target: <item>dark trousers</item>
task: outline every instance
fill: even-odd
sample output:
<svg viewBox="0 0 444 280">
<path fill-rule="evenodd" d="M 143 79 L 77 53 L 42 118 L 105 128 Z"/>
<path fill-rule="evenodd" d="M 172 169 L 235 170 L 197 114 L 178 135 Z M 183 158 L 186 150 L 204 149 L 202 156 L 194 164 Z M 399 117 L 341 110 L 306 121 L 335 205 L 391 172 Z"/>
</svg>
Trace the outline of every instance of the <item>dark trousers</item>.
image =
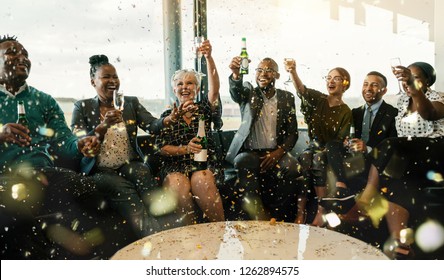
<svg viewBox="0 0 444 280">
<path fill-rule="evenodd" d="M 76 173 L 68 169 L 52 167 L 42 168 L 24 168 L 1 174 L 0 181 L 2 188 L 0 195 L 0 219 L 1 225 L 0 232 L 2 243 L 1 251 L 2 259 L 53 259 L 76 258 L 91 258 L 92 244 L 84 246 L 76 242 L 82 243 L 82 234 L 94 228 L 95 224 L 86 213 L 80 201 L 95 191 L 95 185 L 92 179 Z"/>
<path fill-rule="evenodd" d="M 414 209 L 422 206 L 425 201 L 422 201 L 424 188 L 437 185 L 439 182 L 438 177 L 444 175 L 444 138 L 413 138 L 400 137 L 398 138 L 387 138 L 372 150 L 372 162 L 377 168 L 382 178 L 388 178 L 389 182 L 386 186 L 388 199 L 408 209 Z"/>
<path fill-rule="evenodd" d="M 151 173 L 150 168 L 144 163 L 136 161 L 132 161 L 115 170 L 108 168 L 98 168 L 97 172 L 92 176 L 100 193 L 102 193 L 110 207 L 114 209 L 131 224 L 136 234 L 141 237 L 160 231 L 160 227 L 157 221 L 149 212 L 150 201 L 152 192 L 159 188 Z"/>
<path fill-rule="evenodd" d="M 301 175 L 299 163 L 295 157 L 287 153 L 281 158 L 276 166 L 264 173 L 260 172 L 261 157 L 265 155 L 267 151 L 244 151 L 237 155 L 234 161 L 234 166 L 237 172 L 239 189 L 251 203 L 258 203 L 254 200 L 260 200 L 260 202 L 268 208 L 272 216 L 279 220 L 292 220 L 287 215 L 284 210 L 293 207 L 295 210 L 296 196 L 299 192 L 299 188 L 297 180 Z"/>
<path fill-rule="evenodd" d="M 336 181 L 345 183 L 352 194 L 356 194 L 362 191 L 366 185 L 371 162 L 371 158 L 367 153 L 355 152 L 350 152 L 347 147 L 345 147 L 342 141 L 332 141 L 326 144 L 328 164 L 336 177 Z"/>
</svg>

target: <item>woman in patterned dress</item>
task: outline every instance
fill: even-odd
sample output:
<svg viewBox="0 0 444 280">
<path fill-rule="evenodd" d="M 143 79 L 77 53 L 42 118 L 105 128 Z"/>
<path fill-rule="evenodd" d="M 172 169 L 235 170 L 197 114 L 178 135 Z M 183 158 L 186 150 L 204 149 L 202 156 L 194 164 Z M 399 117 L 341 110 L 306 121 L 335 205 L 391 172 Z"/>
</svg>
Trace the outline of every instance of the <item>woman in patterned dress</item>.
<svg viewBox="0 0 444 280">
<path fill-rule="evenodd" d="M 379 191 L 380 183 L 380 174 L 396 179 L 402 179 L 406 181 L 430 177 L 431 172 L 444 174 L 444 94 L 431 89 L 436 79 L 436 73 L 432 66 L 424 62 L 416 62 L 407 67 L 398 66 L 393 71 L 398 80 L 402 81 L 405 92 L 397 101 L 398 115 L 396 119 L 398 138 L 389 138 L 382 142 L 374 149 L 373 162 L 366 187 L 357 202 L 361 209 L 368 214 L 375 224 L 379 222 L 379 216 L 373 214 L 380 212 L 374 210 L 385 208 L 384 214 L 391 235 L 391 239 L 395 241 L 395 246 L 392 246 L 395 257 L 402 257 L 410 254 L 409 241 L 401 241 L 402 231 L 408 227 L 410 214 L 408 210 L 414 201 L 420 197 L 416 195 L 417 190 L 411 188 L 405 189 L 388 186 L 382 189 L 386 199 L 380 199 Z"/>
<path fill-rule="evenodd" d="M 162 159 L 162 165 L 160 173 L 164 188 L 174 195 L 177 202 L 177 212 L 182 214 L 182 222 L 189 224 L 195 219 L 194 210 L 195 201 L 203 213 L 211 222 L 224 220 L 224 213 L 221 198 L 216 185 L 215 175 L 216 169 L 214 168 L 217 161 L 215 157 L 213 141 L 209 136 L 210 127 L 214 113 L 218 111 L 218 105 L 220 83 L 215 63 L 211 55 L 212 47 L 209 41 L 205 40 L 202 44 L 201 50 L 207 61 L 207 67 L 209 90 L 207 95 L 203 94 L 199 103 L 195 102 L 200 88 L 200 75 L 193 70 L 180 70 L 175 73 L 171 80 L 172 87 L 180 107 L 191 111 L 176 119 L 174 124 L 163 129 L 156 141 L 156 146 Z M 197 135 L 199 119 L 203 115 L 205 120 L 205 130 L 208 141 L 208 168 L 204 170 L 193 170 L 194 155 L 200 152 L 202 147 Z M 167 109 L 161 116 L 171 115 L 171 109 Z"/>
</svg>

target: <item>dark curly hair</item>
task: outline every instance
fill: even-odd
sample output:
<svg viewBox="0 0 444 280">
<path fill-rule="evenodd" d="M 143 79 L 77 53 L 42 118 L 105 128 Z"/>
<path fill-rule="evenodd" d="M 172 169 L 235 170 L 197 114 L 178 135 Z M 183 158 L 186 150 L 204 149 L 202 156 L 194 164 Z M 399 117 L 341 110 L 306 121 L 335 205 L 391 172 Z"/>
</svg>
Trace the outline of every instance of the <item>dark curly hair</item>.
<svg viewBox="0 0 444 280">
<path fill-rule="evenodd" d="M 17 37 L 16 36 L 2 35 L 4 36 L 0 36 L 0 43 L 6 42 L 7 41 L 17 41 Z"/>
<path fill-rule="evenodd" d="M 100 54 L 102 55 L 94 55 L 89 58 L 90 70 L 90 76 L 92 79 L 95 75 L 95 74 L 100 67 L 104 65 L 110 65 L 108 57 L 106 55 Z"/>
</svg>

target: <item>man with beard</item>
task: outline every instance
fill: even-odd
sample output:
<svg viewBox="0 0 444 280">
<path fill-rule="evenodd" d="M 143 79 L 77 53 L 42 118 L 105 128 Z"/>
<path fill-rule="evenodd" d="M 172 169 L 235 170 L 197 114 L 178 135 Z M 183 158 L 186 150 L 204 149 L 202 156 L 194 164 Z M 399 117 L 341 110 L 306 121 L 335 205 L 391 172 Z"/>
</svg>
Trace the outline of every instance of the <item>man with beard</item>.
<svg viewBox="0 0 444 280">
<path fill-rule="evenodd" d="M 275 88 L 275 82 L 280 76 L 277 63 L 272 58 L 263 58 L 257 66 L 255 75 L 257 84 L 255 88 L 248 82 L 243 83 L 243 77 L 240 73 L 241 57 L 234 57 L 229 66 L 232 72 L 229 78 L 230 94 L 233 101 L 239 104 L 242 122 L 231 144 L 226 157 L 227 161 L 233 163 L 236 170 L 238 182 L 237 183 L 238 190 L 242 195 L 242 207 L 248 214 L 250 219 L 263 220 L 273 218 L 280 220 L 292 221 L 294 218 L 289 217 L 286 209 L 291 209 L 291 204 L 295 203 L 295 197 L 298 192 L 297 179 L 300 175 L 300 166 L 296 158 L 289 153 L 297 143 L 298 135 L 294 95 L 290 92 Z"/>
<path fill-rule="evenodd" d="M 31 68 L 31 62 L 25 47 L 12 36 L 1 36 L 0 41 L 0 204 L 0 213 L 2 246 L 1 251 L 2 259 L 41 258 L 58 258 L 85 257 L 92 249 L 83 238 L 81 232 L 86 229 L 81 216 L 83 212 L 79 207 L 76 200 L 85 195 L 95 188 L 93 182 L 71 170 L 54 166 L 53 159 L 57 154 L 72 159 L 95 155 L 100 145 L 95 136 L 89 136 L 79 139 L 71 133 L 66 124 L 63 112 L 55 100 L 51 96 L 28 85 L 26 81 Z M 17 124 L 18 114 L 23 112 L 24 106 L 28 124 Z"/>
</svg>

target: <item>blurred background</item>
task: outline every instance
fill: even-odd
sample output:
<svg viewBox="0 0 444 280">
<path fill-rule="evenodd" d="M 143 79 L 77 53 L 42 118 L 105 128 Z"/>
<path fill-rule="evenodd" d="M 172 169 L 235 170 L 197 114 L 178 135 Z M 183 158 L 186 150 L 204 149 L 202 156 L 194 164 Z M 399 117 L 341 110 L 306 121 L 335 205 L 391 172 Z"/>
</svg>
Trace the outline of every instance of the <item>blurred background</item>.
<svg viewBox="0 0 444 280">
<path fill-rule="evenodd" d="M 444 1 L 432 0 L 393 0 L 389 1 L 345 0 L 206 0 L 207 36 L 213 46 L 213 53 L 221 80 L 221 93 L 223 104 L 224 130 L 237 129 L 240 121 L 238 106 L 230 99 L 228 89 L 229 63 L 233 57 L 241 54 L 241 37 L 246 37 L 248 51 L 251 61 L 249 74 L 243 78 L 254 83 L 254 70 L 260 59 L 266 57 L 274 58 L 280 65 L 281 78 L 276 86 L 295 93 L 293 86 L 283 84 L 289 78 L 283 67 L 283 58 L 288 57 L 295 58 L 301 78 L 307 86 L 326 92 L 323 78 L 331 68 L 338 66 L 346 68 L 351 73 L 351 86 L 344 96 L 344 100 L 353 108 L 362 104 L 361 87 L 365 74 L 374 69 L 386 75 L 389 81 L 386 99 L 389 103 L 395 104 L 398 88 L 397 81 L 391 73 L 390 58 L 399 57 L 404 66 L 416 61 L 425 61 L 434 66 L 438 73 L 444 73 L 444 34 L 439 34 L 436 27 L 444 24 Z M 69 125 L 74 101 L 97 95 L 90 84 L 88 58 L 95 54 L 106 54 L 116 67 L 121 80 L 121 89 L 128 95 L 138 96 L 150 112 L 157 116 L 170 104 L 169 97 L 172 91 L 165 74 L 165 46 L 170 38 L 164 36 L 165 5 L 175 2 L 181 39 L 181 68 L 194 68 L 193 31 L 195 23 L 193 15 L 194 0 L 79 0 L 75 1 L 35 0 L 3 1 L 0 13 L 0 34 L 15 35 L 28 50 L 33 64 L 29 84 L 56 97 L 65 113 Z M 438 75 L 436 90 L 444 91 L 444 80 Z M 305 126 L 297 103 L 299 126 Z"/>
</svg>

